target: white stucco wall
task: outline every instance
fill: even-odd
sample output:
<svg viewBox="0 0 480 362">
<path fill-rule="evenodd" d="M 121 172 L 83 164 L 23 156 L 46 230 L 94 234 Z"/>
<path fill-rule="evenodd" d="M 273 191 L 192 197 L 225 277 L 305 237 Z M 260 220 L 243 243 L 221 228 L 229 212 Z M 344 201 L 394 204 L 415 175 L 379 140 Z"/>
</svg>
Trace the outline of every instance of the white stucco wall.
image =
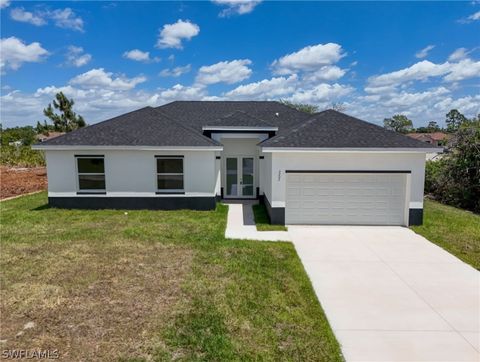
<svg viewBox="0 0 480 362">
<path fill-rule="evenodd" d="M 59 151 L 47 150 L 46 155 L 49 196 L 74 196 L 78 190 L 78 181 L 75 155 L 105 155 L 105 171 L 107 196 L 155 196 L 156 188 L 156 168 L 155 155 L 184 155 L 184 182 L 185 196 L 214 196 L 215 192 L 218 170 L 216 174 L 215 151 L 155 151 L 139 150 L 71 151 L 63 150 Z"/>
<path fill-rule="evenodd" d="M 260 161 L 261 172 L 260 172 L 262 177 L 260 187 L 260 194 L 264 194 L 268 199 L 271 203 L 272 197 L 272 153 L 263 153 L 264 159 Z"/>
<path fill-rule="evenodd" d="M 278 153 L 271 153 L 272 161 L 272 185 L 271 196 L 266 189 L 265 194 L 270 201 L 273 207 L 285 207 L 285 195 L 286 183 L 285 170 L 340 170 L 344 171 L 349 170 L 407 170 L 411 171 L 411 175 L 407 184 L 407 196 L 409 193 L 409 208 L 423 208 L 423 202 L 424 181 L 425 159 L 425 153 L 375 152 L 323 152 L 319 153 L 307 152 L 285 152 Z M 267 153 L 264 158 L 267 159 Z"/>
</svg>

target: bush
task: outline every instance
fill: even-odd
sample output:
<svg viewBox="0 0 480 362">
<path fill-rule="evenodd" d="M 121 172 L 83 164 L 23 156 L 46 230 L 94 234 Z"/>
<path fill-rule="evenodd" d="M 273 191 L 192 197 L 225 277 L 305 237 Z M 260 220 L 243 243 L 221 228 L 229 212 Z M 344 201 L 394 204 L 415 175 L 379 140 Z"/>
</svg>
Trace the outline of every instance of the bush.
<svg viewBox="0 0 480 362">
<path fill-rule="evenodd" d="M 426 192 L 431 194 L 438 200 L 447 204 L 476 212 L 480 212 L 480 122 L 474 121 L 463 125 L 456 133 L 449 145 L 450 152 L 441 161 L 429 161 L 426 165 L 425 188 Z"/>
<path fill-rule="evenodd" d="M 41 151 L 32 150 L 30 146 L 22 146 L 18 147 L 12 146 L 1 146 L 0 161 L 1 165 L 12 167 L 31 167 L 44 166 L 45 162 L 44 153 Z"/>
</svg>

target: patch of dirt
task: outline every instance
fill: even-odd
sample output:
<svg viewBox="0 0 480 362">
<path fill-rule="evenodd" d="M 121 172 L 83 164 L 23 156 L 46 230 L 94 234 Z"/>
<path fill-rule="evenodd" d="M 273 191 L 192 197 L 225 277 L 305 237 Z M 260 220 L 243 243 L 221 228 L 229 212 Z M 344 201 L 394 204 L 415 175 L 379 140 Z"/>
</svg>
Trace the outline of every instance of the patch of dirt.
<svg viewBox="0 0 480 362">
<path fill-rule="evenodd" d="M 75 257 L 67 263 L 55 261 L 49 263 L 56 273 L 41 276 L 34 273 L 29 277 L 38 282 L 16 283 L 2 291 L 4 297 L 0 302 L 2 321 L 0 338 L 4 340 L 2 349 L 58 350 L 60 360 L 75 361 L 117 361 L 121 359 L 150 359 L 152 353 L 162 343 L 159 331 L 165 329 L 179 302 L 187 298 L 182 291 L 181 285 L 190 269 L 192 258 L 192 250 L 186 248 L 149 243 L 136 245 L 126 242 L 119 242 L 104 249 L 91 246 L 91 253 L 86 253 L 87 261 L 80 252 L 84 247 L 74 250 Z M 26 325 L 34 327 L 25 329 Z"/>
<path fill-rule="evenodd" d="M 45 167 L 25 168 L 11 168 L 3 166 L 0 166 L 0 199 L 3 199 L 19 195 L 26 194 L 37 191 L 47 190 L 47 179 Z"/>
</svg>

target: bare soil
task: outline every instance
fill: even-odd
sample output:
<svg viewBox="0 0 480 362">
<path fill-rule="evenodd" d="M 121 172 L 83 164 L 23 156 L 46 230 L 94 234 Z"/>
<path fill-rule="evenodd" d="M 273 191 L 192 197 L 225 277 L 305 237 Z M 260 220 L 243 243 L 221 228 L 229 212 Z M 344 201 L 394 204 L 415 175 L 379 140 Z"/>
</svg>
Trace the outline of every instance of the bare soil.
<svg viewBox="0 0 480 362">
<path fill-rule="evenodd" d="M 45 167 L 25 168 L 13 168 L 2 166 L 0 166 L 0 199 L 3 199 L 19 195 L 26 194 L 37 191 L 47 190 L 47 179 Z"/>
</svg>

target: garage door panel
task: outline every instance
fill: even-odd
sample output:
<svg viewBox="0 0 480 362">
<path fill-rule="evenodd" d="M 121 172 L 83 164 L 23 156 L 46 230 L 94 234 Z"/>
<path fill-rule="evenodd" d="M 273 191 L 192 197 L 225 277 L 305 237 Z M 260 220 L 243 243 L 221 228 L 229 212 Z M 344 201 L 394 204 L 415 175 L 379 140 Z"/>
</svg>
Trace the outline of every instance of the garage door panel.
<svg viewBox="0 0 480 362">
<path fill-rule="evenodd" d="M 286 210 L 286 224 L 345 224 L 392 225 L 405 225 L 406 174 L 361 174 L 357 173 L 325 174 L 320 173 L 310 174 L 289 174 L 287 175 Z"/>
</svg>

